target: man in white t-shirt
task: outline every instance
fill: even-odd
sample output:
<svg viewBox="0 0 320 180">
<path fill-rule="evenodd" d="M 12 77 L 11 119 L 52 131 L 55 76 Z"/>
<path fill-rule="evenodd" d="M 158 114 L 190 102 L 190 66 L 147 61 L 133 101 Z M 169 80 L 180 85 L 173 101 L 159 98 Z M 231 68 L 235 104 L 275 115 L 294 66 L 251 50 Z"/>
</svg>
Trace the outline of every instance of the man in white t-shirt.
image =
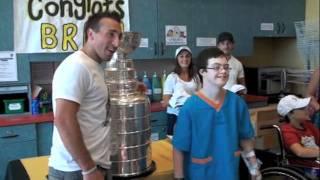
<svg viewBox="0 0 320 180">
<path fill-rule="evenodd" d="M 84 47 L 80 50 L 75 52 L 66 58 L 60 65 L 55 72 L 52 84 L 52 97 L 54 116 L 54 126 L 51 153 L 49 160 L 49 180 L 66 179 L 76 179 L 95 180 L 110 179 L 110 163 L 109 159 L 110 153 L 110 128 L 107 116 L 108 91 L 104 81 L 104 72 L 101 63 L 104 61 L 109 61 L 119 45 L 122 33 L 120 24 L 121 20 L 120 16 L 115 13 L 99 13 L 89 17 L 84 27 L 84 32 L 85 38 Z"/>
<path fill-rule="evenodd" d="M 245 79 L 243 66 L 239 60 L 238 60 L 233 56 L 232 55 L 232 51 L 234 48 L 234 39 L 232 34 L 228 32 L 223 32 L 219 34 L 217 42 L 217 47 L 221 50 L 226 54 L 229 66 L 231 69 L 229 73 L 229 78 L 224 88 L 230 90 L 233 85 L 238 84 L 243 84 L 241 85 L 245 86 Z"/>
</svg>

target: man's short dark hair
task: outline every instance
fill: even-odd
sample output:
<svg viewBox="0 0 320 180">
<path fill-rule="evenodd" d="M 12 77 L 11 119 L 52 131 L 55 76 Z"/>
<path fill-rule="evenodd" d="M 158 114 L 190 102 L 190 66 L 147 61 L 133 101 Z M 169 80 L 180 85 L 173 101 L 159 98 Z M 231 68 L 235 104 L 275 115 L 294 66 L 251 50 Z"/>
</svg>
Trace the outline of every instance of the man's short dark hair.
<svg viewBox="0 0 320 180">
<path fill-rule="evenodd" d="M 97 13 L 90 16 L 87 20 L 84 25 L 84 42 L 86 42 L 88 38 L 87 35 L 88 30 L 91 29 L 95 32 L 98 32 L 100 28 L 100 24 L 99 23 L 102 18 L 109 18 L 114 20 L 120 23 L 121 23 L 121 16 L 117 13 L 113 11 L 114 12 L 107 12 Z"/>
<path fill-rule="evenodd" d="M 219 34 L 218 37 L 217 43 L 219 44 L 221 42 L 225 41 L 229 41 L 233 43 L 234 43 L 234 39 L 232 34 L 229 32 L 223 32 Z"/>
</svg>

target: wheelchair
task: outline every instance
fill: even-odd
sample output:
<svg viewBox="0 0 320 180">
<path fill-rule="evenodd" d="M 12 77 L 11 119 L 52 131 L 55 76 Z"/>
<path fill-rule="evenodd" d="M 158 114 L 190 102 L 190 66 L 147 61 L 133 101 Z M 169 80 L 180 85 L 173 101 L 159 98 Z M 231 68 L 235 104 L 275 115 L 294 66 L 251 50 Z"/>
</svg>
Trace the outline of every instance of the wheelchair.
<svg viewBox="0 0 320 180">
<path fill-rule="evenodd" d="M 263 163 L 260 169 L 261 175 L 262 173 L 263 180 L 302 180 L 310 180 L 319 179 L 320 169 L 320 162 L 317 160 L 315 160 L 318 166 L 314 168 L 295 164 L 290 164 L 288 159 L 293 158 L 297 159 L 301 158 L 287 153 L 284 146 L 284 142 L 281 130 L 278 125 L 269 125 L 260 127 L 261 130 L 266 129 L 274 129 L 276 130 L 280 148 L 278 151 L 270 150 L 256 150 L 256 155 Z M 308 159 L 307 157 L 302 159 Z"/>
</svg>

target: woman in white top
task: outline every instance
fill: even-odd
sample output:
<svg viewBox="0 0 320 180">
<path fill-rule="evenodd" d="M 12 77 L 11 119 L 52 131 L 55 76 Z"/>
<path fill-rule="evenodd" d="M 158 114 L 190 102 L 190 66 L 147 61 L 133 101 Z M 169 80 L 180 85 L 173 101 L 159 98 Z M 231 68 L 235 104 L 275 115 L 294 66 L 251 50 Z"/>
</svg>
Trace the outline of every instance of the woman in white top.
<svg viewBox="0 0 320 180">
<path fill-rule="evenodd" d="M 179 110 L 186 100 L 189 97 L 196 91 L 201 88 L 200 81 L 196 71 L 196 69 L 192 62 L 192 53 L 189 47 L 185 46 L 182 46 L 177 49 L 175 53 L 176 65 L 172 73 L 170 73 L 166 79 L 164 84 L 163 95 L 163 100 L 162 102 L 164 107 L 167 107 L 167 113 L 168 117 L 167 126 L 167 135 L 173 135 L 173 129 L 177 119 L 178 113 L 179 115 Z"/>
</svg>

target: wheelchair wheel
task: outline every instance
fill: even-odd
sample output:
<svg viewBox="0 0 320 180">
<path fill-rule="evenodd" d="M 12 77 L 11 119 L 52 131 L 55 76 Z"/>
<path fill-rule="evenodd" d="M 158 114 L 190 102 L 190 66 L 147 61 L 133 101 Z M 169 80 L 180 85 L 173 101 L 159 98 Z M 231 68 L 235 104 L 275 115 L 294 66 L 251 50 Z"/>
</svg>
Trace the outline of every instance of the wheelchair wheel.
<svg viewBox="0 0 320 180">
<path fill-rule="evenodd" d="M 268 168 L 262 169 L 261 172 L 263 178 L 261 179 L 266 180 L 309 180 L 309 179 L 305 177 L 300 173 L 292 170 L 288 168 L 282 167 L 270 167 Z"/>
</svg>

